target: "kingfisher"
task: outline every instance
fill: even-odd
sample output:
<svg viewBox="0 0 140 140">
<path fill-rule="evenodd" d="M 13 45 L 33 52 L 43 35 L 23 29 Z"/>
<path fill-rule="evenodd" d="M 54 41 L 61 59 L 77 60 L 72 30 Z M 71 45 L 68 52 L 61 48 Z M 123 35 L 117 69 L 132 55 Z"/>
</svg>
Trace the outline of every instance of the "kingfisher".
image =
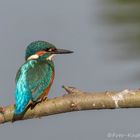
<svg viewBox="0 0 140 140">
<path fill-rule="evenodd" d="M 48 42 L 44 41 L 35 41 L 31 43 L 27 46 L 27 47 L 25 55 L 25 62 L 19 69 L 17 73 L 15 81 L 16 81 L 15 98 L 15 106 L 14 115 L 21 115 L 26 109 L 28 104 L 31 103 L 33 104 L 38 102 L 39 101 L 43 101 L 46 99 L 54 79 L 55 73 L 54 64 L 53 59 L 56 54 L 66 54 L 73 53 L 73 51 L 62 49 L 58 49 L 52 44 Z"/>
</svg>

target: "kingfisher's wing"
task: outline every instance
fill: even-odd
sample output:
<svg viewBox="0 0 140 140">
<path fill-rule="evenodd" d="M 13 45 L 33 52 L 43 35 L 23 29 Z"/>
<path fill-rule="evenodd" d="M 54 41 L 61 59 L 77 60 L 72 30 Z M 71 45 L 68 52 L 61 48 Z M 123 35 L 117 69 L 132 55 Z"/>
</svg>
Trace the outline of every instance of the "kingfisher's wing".
<svg viewBox="0 0 140 140">
<path fill-rule="evenodd" d="M 14 114 L 18 115 L 23 113 L 26 107 L 31 99 L 31 93 L 28 86 L 28 81 L 26 80 L 27 72 L 27 71 L 29 67 L 28 63 L 26 63 L 22 65 L 18 71 L 16 77 L 16 83 L 15 98 L 15 110 Z"/>
<path fill-rule="evenodd" d="M 52 76 L 53 72 L 52 68 L 49 63 L 48 64 L 45 60 L 45 62 L 41 62 L 33 64 L 31 69 L 29 69 L 27 77 L 28 82 L 30 91 L 31 91 L 32 95 L 32 99 L 33 101 L 37 101 L 45 89 L 49 86 Z"/>
<path fill-rule="evenodd" d="M 49 85 L 52 77 L 53 71 L 51 65 L 46 62 L 41 62 L 37 63 L 36 60 L 30 60 L 32 61 L 28 61 L 24 64 L 21 67 L 18 71 L 16 77 L 16 86 L 15 97 L 16 105 L 15 110 L 15 114 L 20 114 L 24 111 L 30 100 L 35 101 L 37 101 L 43 92 Z"/>
</svg>

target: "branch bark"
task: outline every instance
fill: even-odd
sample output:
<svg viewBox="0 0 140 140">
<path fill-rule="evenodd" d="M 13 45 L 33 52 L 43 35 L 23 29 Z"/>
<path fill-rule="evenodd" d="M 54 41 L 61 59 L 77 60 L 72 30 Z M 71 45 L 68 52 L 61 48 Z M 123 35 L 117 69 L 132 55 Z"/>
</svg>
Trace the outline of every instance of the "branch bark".
<svg viewBox="0 0 140 140">
<path fill-rule="evenodd" d="M 63 86 L 63 87 L 66 91 L 68 93 L 61 97 L 57 97 L 52 99 L 48 99 L 45 101 L 37 104 L 34 108 L 34 109 L 29 108 L 22 118 L 17 118 L 14 121 L 29 119 L 36 118 L 40 118 L 40 117 L 52 115 L 62 113 L 74 111 L 88 110 L 99 109 L 106 109 L 125 108 L 136 108 L 140 107 L 140 90 L 128 90 L 128 89 L 118 92 L 108 92 L 110 91 L 102 92 L 96 92 L 90 93 L 84 92 L 72 87 L 67 87 Z M 5 107 L 0 107 L 0 124 L 8 122 L 12 122 L 14 109 L 14 105 L 10 105 Z"/>
</svg>

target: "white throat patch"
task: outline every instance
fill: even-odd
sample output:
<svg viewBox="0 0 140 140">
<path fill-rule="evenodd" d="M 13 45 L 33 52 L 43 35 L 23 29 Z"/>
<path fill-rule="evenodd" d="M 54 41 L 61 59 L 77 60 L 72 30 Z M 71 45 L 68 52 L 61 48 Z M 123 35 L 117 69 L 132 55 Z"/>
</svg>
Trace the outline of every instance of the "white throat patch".
<svg viewBox="0 0 140 140">
<path fill-rule="evenodd" d="M 45 59 L 48 60 L 52 61 L 54 59 L 55 55 L 56 54 L 53 54 L 51 55 L 47 58 Z"/>
<path fill-rule="evenodd" d="M 37 59 L 40 57 L 36 54 L 32 55 L 26 60 L 30 60 Z"/>
</svg>

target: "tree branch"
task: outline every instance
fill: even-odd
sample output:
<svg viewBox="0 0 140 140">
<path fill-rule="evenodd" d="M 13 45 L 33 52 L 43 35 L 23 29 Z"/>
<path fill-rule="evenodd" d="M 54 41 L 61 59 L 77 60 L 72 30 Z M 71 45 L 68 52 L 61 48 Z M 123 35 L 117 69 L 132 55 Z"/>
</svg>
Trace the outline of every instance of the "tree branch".
<svg viewBox="0 0 140 140">
<path fill-rule="evenodd" d="M 106 109 L 125 108 L 135 108 L 140 107 L 140 90 L 124 90 L 120 92 L 108 92 L 110 91 L 102 92 L 98 92 L 89 93 L 83 92 L 75 88 L 71 87 L 67 87 L 63 86 L 63 87 L 67 92 L 68 93 L 61 97 L 57 97 L 52 99 L 48 99 L 45 101 L 37 104 L 34 108 L 34 109 L 29 108 L 22 118 L 16 118 L 14 121 L 29 119 L 34 118 L 40 118 L 40 117 L 52 115 L 62 113 L 74 111 L 88 110 L 97 109 Z M 14 105 L 9 105 L 11 106 L 4 107 L 0 107 L 0 124 L 8 122 L 12 122 L 14 109 Z"/>
</svg>

